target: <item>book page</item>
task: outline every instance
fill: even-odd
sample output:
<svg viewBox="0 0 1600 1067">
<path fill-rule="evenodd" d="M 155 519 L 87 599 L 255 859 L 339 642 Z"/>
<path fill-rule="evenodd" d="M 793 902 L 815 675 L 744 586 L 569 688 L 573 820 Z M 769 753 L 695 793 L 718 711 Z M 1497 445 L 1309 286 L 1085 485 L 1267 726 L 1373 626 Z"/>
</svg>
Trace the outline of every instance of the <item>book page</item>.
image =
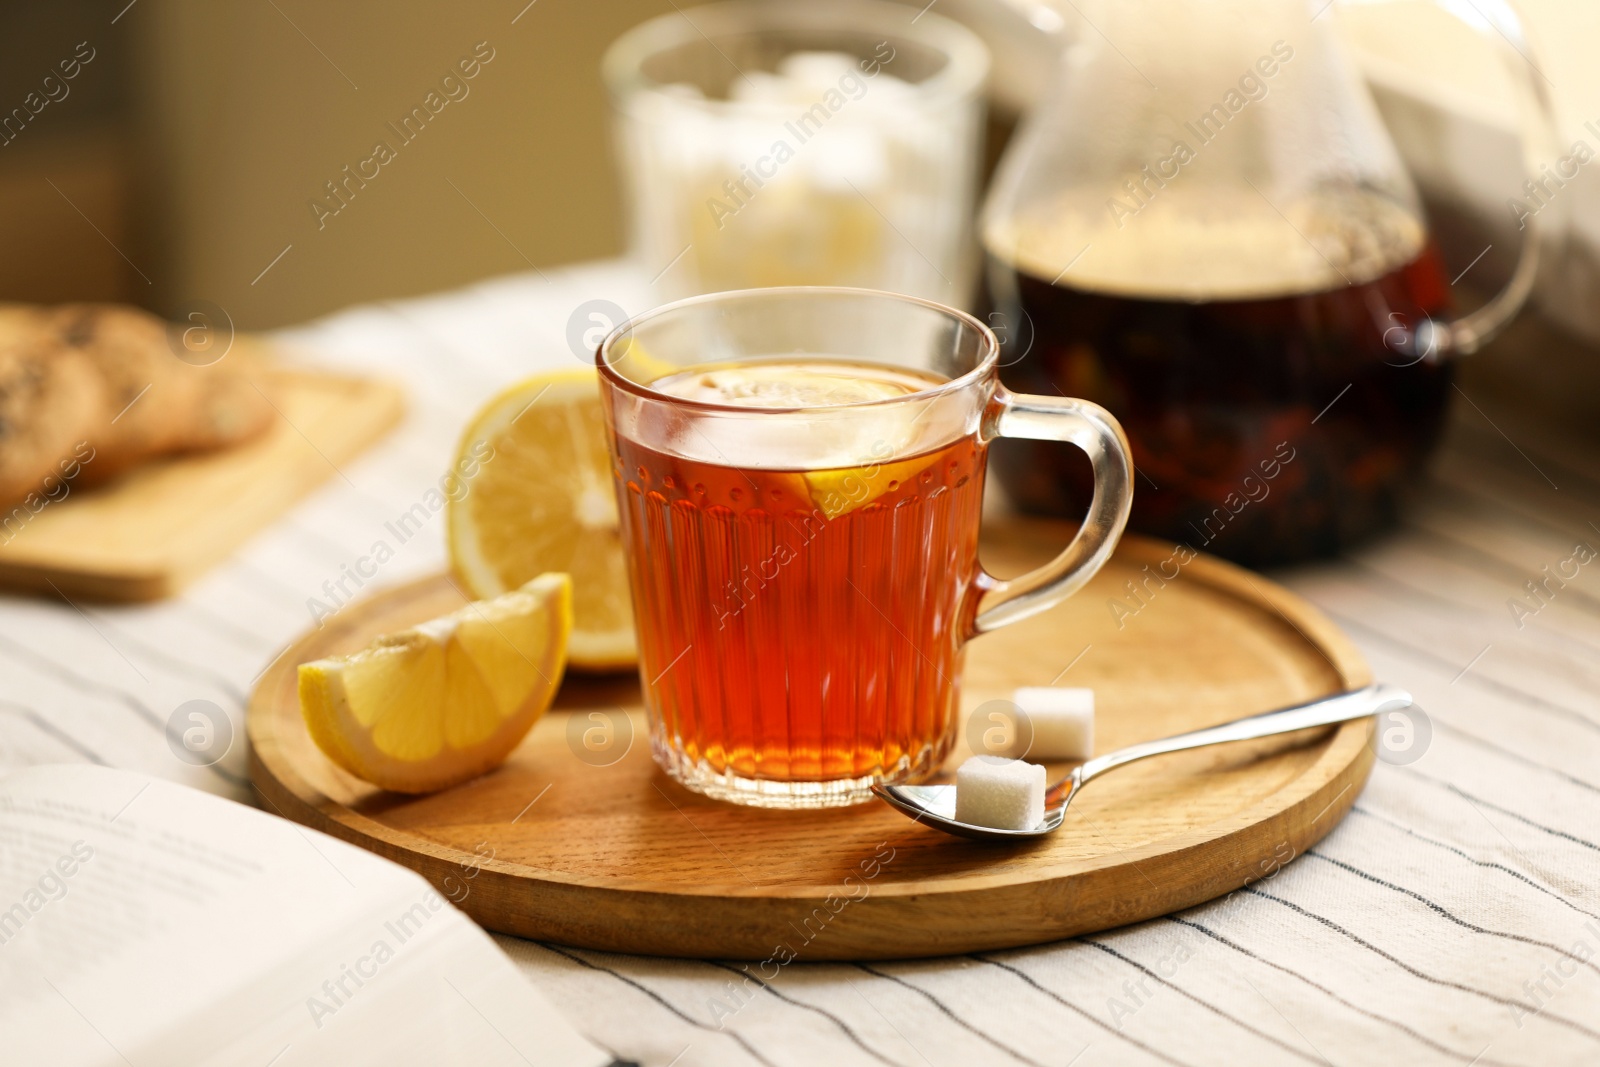
<svg viewBox="0 0 1600 1067">
<path fill-rule="evenodd" d="M 227 800 L 129 772 L 75 765 L 26 769 L 0 779 L 0 1045 L 15 1062 L 99 1063 L 308 1064 L 355 1062 L 600 1065 L 610 1059 L 568 1028 L 481 930 L 410 871 L 329 836 Z"/>
</svg>

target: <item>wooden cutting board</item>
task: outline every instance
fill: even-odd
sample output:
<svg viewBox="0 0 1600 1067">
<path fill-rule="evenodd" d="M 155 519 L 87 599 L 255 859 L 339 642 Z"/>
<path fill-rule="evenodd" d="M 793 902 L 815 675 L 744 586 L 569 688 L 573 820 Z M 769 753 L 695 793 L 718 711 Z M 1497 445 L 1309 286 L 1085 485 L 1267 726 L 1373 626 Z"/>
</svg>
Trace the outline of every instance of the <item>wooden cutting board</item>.
<svg viewBox="0 0 1600 1067">
<path fill-rule="evenodd" d="M 73 492 L 29 518 L 10 538 L 0 535 L 0 586 L 93 600 L 142 601 L 170 596 L 226 556 L 316 486 L 339 475 L 338 467 L 358 455 L 399 421 L 405 406 L 399 387 L 375 380 L 278 368 L 265 374 L 277 413 L 272 426 L 263 436 L 234 448 L 152 462 L 101 488 Z"/>
<path fill-rule="evenodd" d="M 463 596 L 441 575 L 382 593 L 305 637 L 262 677 L 248 710 L 252 778 L 271 809 L 408 865 L 489 929 L 589 948 L 648 954 L 743 959 L 862 959 L 943 955 L 1041 942 L 1138 921 L 1200 903 L 1272 873 L 1330 831 L 1354 801 L 1374 761 L 1372 720 L 1158 758 L 1123 768 L 1086 788 L 1052 837 L 1025 846 L 968 842 L 917 825 L 877 801 L 850 809 L 786 812 L 728 806 L 682 790 L 654 767 L 636 680 L 568 678 L 556 705 L 501 769 L 433 796 L 410 797 L 378 791 L 335 767 L 312 744 L 297 712 L 296 663 L 362 646 L 373 636 L 460 607 Z M 1368 669 L 1350 642 L 1312 607 L 1263 578 L 1207 557 L 1196 558 L 1165 586 L 1149 581 L 1142 608 L 1123 585 L 1172 556 L 1171 547 L 1129 537 L 1099 577 L 1062 606 L 974 641 L 968 654 L 963 713 L 1023 685 L 1091 686 L 1096 690 L 1099 751 L 1286 705 L 1371 681 Z M 1053 523 L 1017 522 L 986 531 L 984 562 L 1003 576 L 1037 565 L 1065 543 L 1068 531 Z M 615 731 L 604 758 L 583 748 L 589 728 Z"/>
</svg>

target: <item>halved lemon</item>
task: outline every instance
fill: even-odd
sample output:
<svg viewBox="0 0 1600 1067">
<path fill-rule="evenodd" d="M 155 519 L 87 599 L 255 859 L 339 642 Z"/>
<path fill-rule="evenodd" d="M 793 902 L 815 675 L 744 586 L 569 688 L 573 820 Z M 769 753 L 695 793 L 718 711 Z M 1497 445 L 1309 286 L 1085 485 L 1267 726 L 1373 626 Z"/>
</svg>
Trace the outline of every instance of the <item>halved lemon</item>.
<svg viewBox="0 0 1600 1067">
<path fill-rule="evenodd" d="M 472 596 L 494 597 L 545 571 L 562 571 L 572 575 L 574 623 L 568 650 L 574 669 L 615 670 L 633 666 L 637 659 L 629 590 L 601 404 L 594 371 L 576 370 L 536 376 L 513 386 L 489 401 L 464 432 L 458 451 L 456 470 L 475 472 L 466 477 L 468 492 L 448 504 L 447 531 L 453 569 Z"/>
<path fill-rule="evenodd" d="M 396 633 L 384 635 L 353 655 L 327 658 L 299 665 L 298 684 L 301 710 L 313 740 L 330 759 L 358 777 L 386 789 L 414 794 L 442 789 L 484 773 L 502 762 L 548 708 L 561 681 L 571 626 L 571 582 L 566 574 L 543 574 L 514 591 Z"/>
</svg>

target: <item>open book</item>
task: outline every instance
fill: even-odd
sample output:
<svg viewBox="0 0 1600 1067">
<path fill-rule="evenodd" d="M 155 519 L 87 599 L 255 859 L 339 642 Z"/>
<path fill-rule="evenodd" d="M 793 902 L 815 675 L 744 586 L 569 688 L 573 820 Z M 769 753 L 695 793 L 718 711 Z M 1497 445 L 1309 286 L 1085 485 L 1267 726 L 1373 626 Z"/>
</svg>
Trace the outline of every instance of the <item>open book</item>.
<svg viewBox="0 0 1600 1067">
<path fill-rule="evenodd" d="M 612 1059 L 574 1032 L 484 933 L 415 873 L 329 836 L 227 800 L 130 772 L 76 765 L 29 768 L 0 776 L 0 1059 L 13 1064 L 184 1064 L 250 1067 L 339 1064 L 471 1064 L 600 1067 Z"/>
</svg>

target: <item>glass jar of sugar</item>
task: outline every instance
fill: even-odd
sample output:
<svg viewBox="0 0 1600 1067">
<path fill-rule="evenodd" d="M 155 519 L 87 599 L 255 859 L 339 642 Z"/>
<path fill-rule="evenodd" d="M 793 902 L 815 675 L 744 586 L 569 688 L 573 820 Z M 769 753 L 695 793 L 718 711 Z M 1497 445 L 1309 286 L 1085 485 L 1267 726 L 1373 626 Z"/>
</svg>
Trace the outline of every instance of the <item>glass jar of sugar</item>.
<svg viewBox="0 0 1600 1067">
<path fill-rule="evenodd" d="M 734 0 L 665 15 L 630 30 L 609 48 L 602 67 L 615 110 L 616 149 L 629 204 L 632 253 L 665 300 L 712 291 L 783 285 L 845 285 L 889 290 L 960 305 L 970 302 L 976 263 L 971 227 L 979 172 L 987 50 L 971 31 L 925 10 L 877 2 L 784 4 Z"/>
</svg>

